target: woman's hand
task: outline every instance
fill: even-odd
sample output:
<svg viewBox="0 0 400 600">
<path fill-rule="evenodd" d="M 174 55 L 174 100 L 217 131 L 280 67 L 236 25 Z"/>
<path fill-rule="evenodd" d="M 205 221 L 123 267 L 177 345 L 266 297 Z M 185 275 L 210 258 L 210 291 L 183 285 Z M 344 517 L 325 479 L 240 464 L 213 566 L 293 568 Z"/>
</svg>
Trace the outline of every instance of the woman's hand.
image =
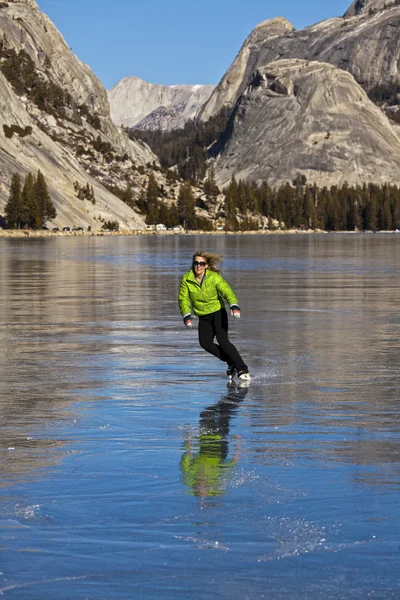
<svg viewBox="0 0 400 600">
<path fill-rule="evenodd" d="M 192 328 L 192 324 L 191 315 L 186 315 L 183 320 L 186 327 L 186 328 L 190 329 Z"/>
<path fill-rule="evenodd" d="M 240 307 L 237 305 L 231 305 L 230 307 L 232 316 L 238 319 L 240 319 L 241 315 Z"/>
</svg>

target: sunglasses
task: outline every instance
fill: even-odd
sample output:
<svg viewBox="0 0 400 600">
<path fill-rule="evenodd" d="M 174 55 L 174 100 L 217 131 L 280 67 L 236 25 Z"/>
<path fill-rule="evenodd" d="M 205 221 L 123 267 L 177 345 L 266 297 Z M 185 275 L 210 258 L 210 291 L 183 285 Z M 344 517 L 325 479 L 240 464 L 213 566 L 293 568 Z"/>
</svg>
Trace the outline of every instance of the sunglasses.
<svg viewBox="0 0 400 600">
<path fill-rule="evenodd" d="M 193 261 L 193 265 L 195 266 L 199 266 L 204 267 L 206 266 L 206 262 L 202 261 Z"/>
</svg>

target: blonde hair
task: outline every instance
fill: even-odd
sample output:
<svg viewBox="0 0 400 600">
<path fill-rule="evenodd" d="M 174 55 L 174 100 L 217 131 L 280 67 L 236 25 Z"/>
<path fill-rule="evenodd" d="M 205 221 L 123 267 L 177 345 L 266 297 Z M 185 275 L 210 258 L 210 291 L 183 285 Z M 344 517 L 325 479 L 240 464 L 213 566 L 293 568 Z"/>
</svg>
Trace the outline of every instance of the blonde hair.
<svg viewBox="0 0 400 600">
<path fill-rule="evenodd" d="M 193 256 L 193 261 L 194 261 L 196 257 L 202 257 L 206 260 L 209 270 L 219 273 L 219 271 L 217 268 L 217 264 L 221 262 L 223 260 L 221 256 L 217 254 L 208 253 L 208 252 L 197 251 Z"/>
</svg>

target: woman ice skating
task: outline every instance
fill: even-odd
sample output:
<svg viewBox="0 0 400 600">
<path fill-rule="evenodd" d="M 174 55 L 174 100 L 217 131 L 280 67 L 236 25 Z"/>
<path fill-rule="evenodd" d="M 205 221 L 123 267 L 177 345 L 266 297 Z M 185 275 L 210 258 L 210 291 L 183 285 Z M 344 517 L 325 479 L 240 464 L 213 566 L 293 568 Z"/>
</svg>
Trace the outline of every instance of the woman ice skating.
<svg viewBox="0 0 400 600">
<path fill-rule="evenodd" d="M 192 269 L 182 277 L 178 297 L 180 310 L 186 327 L 192 328 L 191 309 L 199 318 L 199 342 L 202 348 L 215 356 L 228 365 L 227 374 L 230 380 L 237 374 L 240 380 L 250 380 L 249 370 L 235 346 L 228 339 L 228 316 L 225 308 L 224 299 L 228 302 L 233 317 L 240 318 L 240 310 L 237 299 L 232 289 L 219 273 L 216 266 L 221 259 L 221 256 L 203 252 L 196 252 L 193 257 Z M 213 342 L 215 337 L 218 343 Z"/>
</svg>

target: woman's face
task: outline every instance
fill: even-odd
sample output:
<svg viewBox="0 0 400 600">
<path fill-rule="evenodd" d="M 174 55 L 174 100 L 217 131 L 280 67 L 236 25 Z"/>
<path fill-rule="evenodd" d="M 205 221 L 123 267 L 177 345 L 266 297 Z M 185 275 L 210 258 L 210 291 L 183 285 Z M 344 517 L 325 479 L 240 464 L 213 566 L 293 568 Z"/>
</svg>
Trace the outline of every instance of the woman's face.
<svg viewBox="0 0 400 600">
<path fill-rule="evenodd" d="M 207 263 L 205 258 L 201 256 L 195 256 L 193 263 L 193 267 L 196 277 L 199 277 L 204 275 L 207 268 Z"/>
</svg>

